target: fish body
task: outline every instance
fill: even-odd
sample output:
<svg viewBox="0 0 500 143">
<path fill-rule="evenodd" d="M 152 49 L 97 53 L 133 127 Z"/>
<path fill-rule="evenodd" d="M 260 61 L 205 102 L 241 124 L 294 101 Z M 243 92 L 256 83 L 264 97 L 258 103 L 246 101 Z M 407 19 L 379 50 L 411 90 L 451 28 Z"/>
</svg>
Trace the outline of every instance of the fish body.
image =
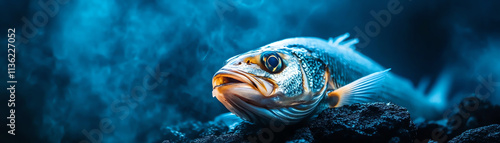
<svg viewBox="0 0 500 143">
<path fill-rule="evenodd" d="M 269 124 L 275 121 L 279 121 L 288 124 L 294 124 L 309 119 L 326 108 L 334 108 L 354 103 L 375 102 L 392 102 L 405 107 L 415 116 L 430 118 L 435 116 L 443 110 L 442 103 L 435 103 L 444 101 L 442 92 L 438 95 L 425 96 L 423 92 L 414 88 L 411 82 L 391 73 L 389 69 L 383 67 L 355 50 L 356 39 L 344 41 L 349 35 L 345 34 L 329 41 L 318 38 L 308 37 L 289 38 L 269 44 L 257 49 L 230 58 L 222 68 L 213 77 L 213 95 L 230 111 L 242 119 L 259 124 Z"/>
</svg>

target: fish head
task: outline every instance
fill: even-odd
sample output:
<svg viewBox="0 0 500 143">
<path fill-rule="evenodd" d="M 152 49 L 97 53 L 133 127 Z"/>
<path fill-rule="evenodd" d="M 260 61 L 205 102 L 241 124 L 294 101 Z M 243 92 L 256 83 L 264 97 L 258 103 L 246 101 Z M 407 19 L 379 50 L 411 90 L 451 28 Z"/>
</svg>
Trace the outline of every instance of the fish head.
<svg viewBox="0 0 500 143">
<path fill-rule="evenodd" d="M 285 47 L 267 47 L 241 54 L 230 58 L 222 68 L 214 75 L 212 83 L 213 85 L 213 95 L 229 110 L 245 120 L 255 123 L 266 124 L 277 121 L 287 124 L 292 124 L 298 122 L 307 117 L 312 113 L 321 99 L 317 92 L 311 92 L 309 85 L 309 81 L 306 75 L 314 72 L 304 71 L 303 65 L 303 59 L 296 55 L 301 52 Z"/>
</svg>

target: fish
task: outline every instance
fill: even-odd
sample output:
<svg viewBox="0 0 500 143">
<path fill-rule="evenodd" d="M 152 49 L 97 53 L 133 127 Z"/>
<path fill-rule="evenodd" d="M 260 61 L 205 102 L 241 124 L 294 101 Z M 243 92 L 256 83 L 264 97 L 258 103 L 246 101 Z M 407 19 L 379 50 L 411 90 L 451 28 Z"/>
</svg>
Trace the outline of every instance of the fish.
<svg viewBox="0 0 500 143">
<path fill-rule="evenodd" d="M 355 46 L 359 41 L 356 37 L 346 41 L 350 34 L 347 33 L 327 40 L 313 37 L 298 37 L 285 39 L 268 44 L 256 49 L 229 58 L 220 70 L 215 73 L 212 79 L 212 96 L 216 98 L 231 112 L 242 119 L 252 123 L 266 125 L 278 121 L 287 125 L 295 124 L 312 119 L 323 110 L 329 108 L 336 108 L 356 103 L 383 102 L 390 102 L 407 108 L 413 117 L 436 118 L 443 112 L 449 85 L 451 80 L 448 74 L 442 75 L 428 95 L 419 88 L 415 87 L 411 81 L 392 73 L 390 68 L 385 68 L 368 57 L 357 51 Z"/>
</svg>

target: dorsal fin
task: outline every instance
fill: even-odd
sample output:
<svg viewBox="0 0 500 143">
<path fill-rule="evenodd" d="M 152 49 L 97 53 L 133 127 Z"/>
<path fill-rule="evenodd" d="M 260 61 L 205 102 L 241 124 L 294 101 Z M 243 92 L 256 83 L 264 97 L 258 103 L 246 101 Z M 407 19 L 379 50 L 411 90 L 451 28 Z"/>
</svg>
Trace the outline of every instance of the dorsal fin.
<svg viewBox="0 0 500 143">
<path fill-rule="evenodd" d="M 350 35 L 349 33 L 345 33 L 345 34 L 338 36 L 334 38 L 329 38 L 328 43 L 330 46 L 337 47 L 344 47 L 349 48 L 355 50 L 356 47 L 354 45 L 358 43 L 360 41 L 356 38 L 349 40 L 345 41 Z"/>
</svg>

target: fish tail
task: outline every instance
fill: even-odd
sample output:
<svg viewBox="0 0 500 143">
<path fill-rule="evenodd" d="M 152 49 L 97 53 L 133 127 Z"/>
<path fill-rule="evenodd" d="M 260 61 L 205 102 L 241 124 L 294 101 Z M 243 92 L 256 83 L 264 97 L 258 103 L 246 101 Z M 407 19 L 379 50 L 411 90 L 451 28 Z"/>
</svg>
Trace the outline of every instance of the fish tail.
<svg viewBox="0 0 500 143">
<path fill-rule="evenodd" d="M 394 75 L 391 76 L 386 83 L 384 87 L 386 92 L 382 96 L 389 101 L 405 107 L 409 110 L 413 118 L 418 117 L 423 117 L 427 119 L 440 119 L 446 108 L 448 104 L 447 100 L 453 80 L 453 75 L 452 70 L 447 69 L 442 71 L 436 80 L 436 81 L 430 89 L 428 93 L 425 92 L 426 87 L 428 86 L 430 82 L 429 78 L 424 77 L 416 88 L 410 81 Z"/>
<path fill-rule="evenodd" d="M 444 112 L 444 111 L 448 104 L 448 100 L 447 99 L 450 92 L 451 87 L 453 80 L 453 70 L 447 69 L 446 69 L 441 72 L 433 86 L 429 92 L 426 97 L 427 102 L 431 104 L 429 105 L 434 107 L 433 108 L 441 113 Z"/>
</svg>

